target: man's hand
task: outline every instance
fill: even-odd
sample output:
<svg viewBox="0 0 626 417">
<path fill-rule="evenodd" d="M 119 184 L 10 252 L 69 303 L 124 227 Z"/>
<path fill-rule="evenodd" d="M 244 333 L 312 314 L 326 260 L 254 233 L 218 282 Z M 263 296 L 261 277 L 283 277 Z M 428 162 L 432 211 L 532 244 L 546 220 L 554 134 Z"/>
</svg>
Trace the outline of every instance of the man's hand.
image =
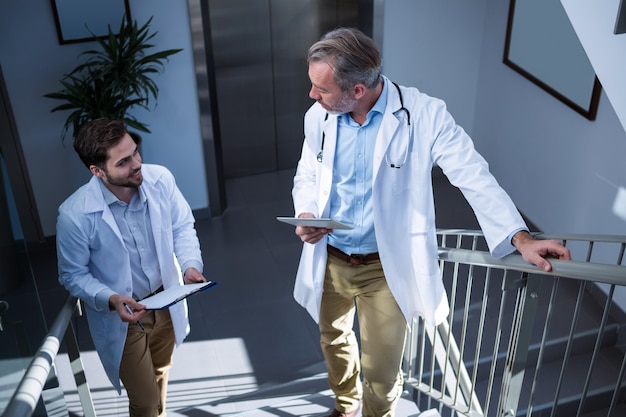
<svg viewBox="0 0 626 417">
<path fill-rule="evenodd" d="M 330 233 L 334 229 L 312 227 L 296 226 L 295 233 L 300 237 L 301 241 L 307 243 L 314 244 L 320 241 L 326 234 Z M 298 218 L 316 218 L 312 213 L 303 213 L 298 216 Z"/>
<path fill-rule="evenodd" d="M 207 281 L 203 274 L 194 268 L 188 268 L 184 273 L 183 280 L 185 285 L 186 284 L 190 284 L 195 283 L 205 282 Z"/>
<path fill-rule="evenodd" d="M 537 266 L 546 272 L 552 271 L 552 266 L 547 258 L 563 260 L 571 260 L 571 255 L 570 250 L 555 240 L 544 240 L 534 239 L 527 231 L 520 231 L 513 236 L 512 243 L 520 253 L 525 261 L 529 263 Z"/>
<path fill-rule="evenodd" d="M 109 307 L 117 312 L 123 322 L 136 323 L 141 317 L 147 313 L 145 306 L 137 302 L 131 297 L 124 295 L 116 294 L 109 297 Z"/>
</svg>

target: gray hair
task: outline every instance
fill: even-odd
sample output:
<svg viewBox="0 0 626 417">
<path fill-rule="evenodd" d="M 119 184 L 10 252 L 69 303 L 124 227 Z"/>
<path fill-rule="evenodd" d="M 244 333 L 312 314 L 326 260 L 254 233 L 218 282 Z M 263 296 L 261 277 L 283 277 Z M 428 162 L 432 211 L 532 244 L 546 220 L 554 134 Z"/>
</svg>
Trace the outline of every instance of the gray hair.
<svg viewBox="0 0 626 417">
<path fill-rule="evenodd" d="M 381 59 L 380 52 L 373 40 L 357 29 L 351 28 L 338 28 L 326 34 L 317 42 L 310 47 L 307 57 L 307 63 L 318 62 L 324 62 L 332 66 L 335 81 L 342 90 L 346 91 L 361 82 L 368 88 L 375 88 L 381 80 Z"/>
</svg>

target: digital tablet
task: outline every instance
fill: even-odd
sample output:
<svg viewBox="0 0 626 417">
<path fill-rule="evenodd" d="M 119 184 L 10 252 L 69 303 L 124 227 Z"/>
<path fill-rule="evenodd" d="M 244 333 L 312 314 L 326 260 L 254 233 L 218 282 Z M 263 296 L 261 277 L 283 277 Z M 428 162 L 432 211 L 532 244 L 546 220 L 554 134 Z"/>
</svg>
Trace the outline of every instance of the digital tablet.
<svg viewBox="0 0 626 417">
<path fill-rule="evenodd" d="M 284 217 L 279 216 L 275 218 L 280 221 L 291 225 L 298 226 L 313 227 L 333 229 L 352 229 L 352 227 L 346 224 L 327 218 L 306 218 Z"/>
</svg>

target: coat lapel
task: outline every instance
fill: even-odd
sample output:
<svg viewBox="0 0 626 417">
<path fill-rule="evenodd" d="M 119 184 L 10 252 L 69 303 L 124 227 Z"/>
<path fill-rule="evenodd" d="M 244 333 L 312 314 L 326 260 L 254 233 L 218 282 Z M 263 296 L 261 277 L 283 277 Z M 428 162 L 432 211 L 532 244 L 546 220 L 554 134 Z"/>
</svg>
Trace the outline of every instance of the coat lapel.
<svg viewBox="0 0 626 417">
<path fill-rule="evenodd" d="M 395 114 L 401 108 L 398 91 L 388 78 L 383 79 L 388 86 L 387 91 L 388 91 L 387 104 L 383 115 L 383 119 L 377 135 L 374 153 L 373 180 L 374 185 L 381 165 L 385 163 L 385 156 L 393 138 L 397 133 L 399 125 L 399 121 Z"/>
<path fill-rule="evenodd" d="M 328 216 L 330 192 L 332 186 L 334 158 L 336 150 L 337 136 L 337 115 L 330 115 L 322 124 L 322 130 L 321 132 L 324 138 L 323 145 L 323 158 L 320 169 L 320 181 L 321 187 L 318 188 L 320 205 L 323 209 L 322 210 L 321 216 Z"/>
<path fill-rule="evenodd" d="M 99 177 L 93 176 L 87 185 L 87 192 L 85 196 L 85 202 L 84 211 L 86 214 L 100 212 L 102 213 L 102 219 L 112 230 L 122 244 L 123 244 L 123 239 L 120 231 L 111 211 L 105 201 L 102 193 L 100 181 Z"/>
</svg>

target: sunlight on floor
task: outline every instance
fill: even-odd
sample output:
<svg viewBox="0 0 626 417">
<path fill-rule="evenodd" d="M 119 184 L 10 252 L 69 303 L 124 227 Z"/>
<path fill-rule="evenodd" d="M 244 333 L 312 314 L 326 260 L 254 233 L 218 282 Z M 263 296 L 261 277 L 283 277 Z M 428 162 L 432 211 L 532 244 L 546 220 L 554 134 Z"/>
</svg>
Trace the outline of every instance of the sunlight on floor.
<svg viewBox="0 0 626 417">
<path fill-rule="evenodd" d="M 200 405 L 210 404 L 214 402 L 253 391 L 258 388 L 250 362 L 242 339 L 235 338 L 231 339 L 193 342 L 185 342 L 175 350 L 173 367 L 171 372 L 168 393 L 168 411 L 187 409 Z M 95 351 L 80 352 L 83 366 L 98 416 L 121 416 L 127 414 L 127 401 L 125 395 L 118 396 L 108 380 L 97 354 Z M 59 354 L 56 363 L 60 383 L 66 395 L 69 410 L 76 413 L 81 409 L 76 387 L 67 355 Z M 220 415 L 240 411 L 230 405 L 231 410 L 220 410 L 215 414 Z"/>
<path fill-rule="evenodd" d="M 325 371 L 319 372 L 307 377 L 284 384 L 258 385 L 243 339 L 231 338 L 220 340 L 185 342 L 175 351 L 173 368 L 170 375 L 167 410 L 168 417 L 184 417 L 189 415 L 262 417 L 277 416 L 325 416 L 334 405 L 334 396 L 328 388 Z M 95 350 L 80 353 L 96 412 L 99 417 L 119 417 L 127 415 L 127 400 L 125 394 L 118 395 L 109 382 Z M 59 354 L 56 361 L 56 367 L 68 410 L 73 415 L 82 415 L 82 409 L 68 359 L 67 354 Z M 417 411 L 414 403 L 404 396 L 397 411 L 404 416 L 416 415 Z"/>
</svg>

